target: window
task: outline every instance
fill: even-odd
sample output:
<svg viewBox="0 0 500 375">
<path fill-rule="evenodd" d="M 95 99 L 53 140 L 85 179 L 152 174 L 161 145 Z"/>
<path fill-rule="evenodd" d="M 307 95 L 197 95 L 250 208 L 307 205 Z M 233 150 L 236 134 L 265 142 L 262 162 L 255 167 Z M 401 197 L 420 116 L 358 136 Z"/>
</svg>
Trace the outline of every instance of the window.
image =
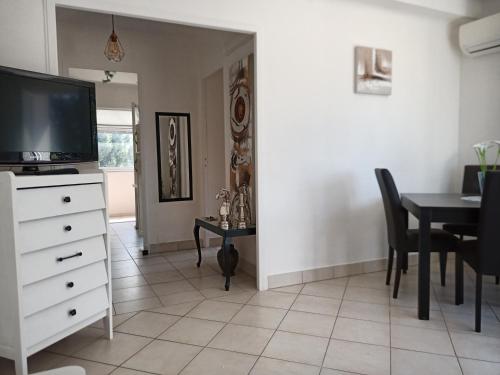
<svg viewBox="0 0 500 375">
<path fill-rule="evenodd" d="M 99 167 L 103 168 L 124 169 L 132 169 L 134 164 L 133 149 L 132 118 L 132 114 L 131 110 L 115 109 L 97 109 L 98 150 L 99 152 Z"/>
</svg>

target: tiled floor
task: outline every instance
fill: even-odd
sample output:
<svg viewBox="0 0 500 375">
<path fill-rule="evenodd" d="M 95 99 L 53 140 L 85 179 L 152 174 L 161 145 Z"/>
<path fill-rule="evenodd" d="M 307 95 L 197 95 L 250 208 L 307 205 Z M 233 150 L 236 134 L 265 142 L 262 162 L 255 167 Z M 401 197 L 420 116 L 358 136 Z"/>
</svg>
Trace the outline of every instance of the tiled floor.
<svg viewBox="0 0 500 375">
<path fill-rule="evenodd" d="M 466 281 L 464 306 L 454 306 L 453 264 L 450 260 L 446 288 L 440 287 L 436 264 L 434 269 L 431 299 L 431 320 L 422 322 L 416 318 L 416 267 L 403 276 L 399 299 L 393 300 L 384 282 L 385 272 L 380 272 L 281 288 L 258 293 L 251 278 L 240 272 L 234 279 L 230 293 L 223 291 L 223 280 L 215 258 L 216 249 L 207 249 L 201 270 L 195 267 L 196 251 L 173 252 L 143 257 L 141 253 L 141 239 L 137 237 L 131 223 L 114 223 L 112 243 L 114 281 L 115 337 L 112 342 L 105 339 L 99 325 L 85 329 L 30 358 L 30 372 L 72 364 L 86 367 L 88 375 L 195 374 L 298 374 L 346 375 L 350 374 L 381 375 L 433 375 L 485 375 L 500 374 L 500 289 L 489 278 L 484 289 L 483 330 L 481 335 L 473 332 L 473 286 L 470 273 Z M 0 374 L 5 375 L 13 373 L 10 361 L 0 360 Z"/>
</svg>

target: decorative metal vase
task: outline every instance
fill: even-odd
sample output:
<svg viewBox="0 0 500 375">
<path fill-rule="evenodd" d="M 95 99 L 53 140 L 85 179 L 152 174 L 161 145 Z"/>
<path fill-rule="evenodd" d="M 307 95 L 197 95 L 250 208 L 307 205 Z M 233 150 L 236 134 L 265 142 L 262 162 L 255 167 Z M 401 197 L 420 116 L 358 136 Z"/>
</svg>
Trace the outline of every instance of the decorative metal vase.
<svg viewBox="0 0 500 375">
<path fill-rule="evenodd" d="M 230 263 L 230 272 L 231 276 L 235 276 L 235 268 L 237 267 L 239 259 L 239 255 L 238 251 L 234 248 L 234 245 L 230 245 L 229 259 Z M 224 274 L 224 259 L 222 247 L 217 253 L 217 260 L 220 267 L 222 271 L 223 276 Z"/>
<path fill-rule="evenodd" d="M 227 230 L 229 229 L 229 225 L 230 203 L 230 193 L 228 189 L 222 188 L 216 196 L 216 199 L 221 200 L 221 204 L 219 208 L 219 225 L 222 229 Z"/>
<path fill-rule="evenodd" d="M 243 184 L 239 187 L 237 192 L 233 192 L 233 197 L 230 208 L 231 226 L 234 228 L 242 229 L 246 229 L 250 225 L 251 221 L 250 197 L 248 185 Z"/>
</svg>

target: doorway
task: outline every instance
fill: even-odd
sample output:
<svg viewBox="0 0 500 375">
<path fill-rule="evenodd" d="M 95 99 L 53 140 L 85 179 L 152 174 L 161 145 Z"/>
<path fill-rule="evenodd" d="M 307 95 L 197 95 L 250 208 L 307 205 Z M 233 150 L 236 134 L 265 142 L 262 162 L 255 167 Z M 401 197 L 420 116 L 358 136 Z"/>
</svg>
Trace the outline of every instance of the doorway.
<svg viewBox="0 0 500 375">
<path fill-rule="evenodd" d="M 138 145 L 139 134 L 138 78 L 136 73 L 93 69 L 75 68 L 69 67 L 68 72 L 68 77 L 94 82 L 96 89 L 96 105 L 98 152 L 99 156 L 98 167 L 106 174 L 108 189 L 108 211 L 111 222 L 135 222 L 136 229 L 140 229 L 140 212 L 138 196 L 139 184 L 139 158 L 140 154 Z"/>
<path fill-rule="evenodd" d="M 229 162 L 236 149 L 230 139 L 231 134 L 229 113 L 233 113 L 229 105 L 232 99 L 244 102 L 248 97 L 243 89 L 241 98 L 233 98 L 229 95 L 232 86 L 245 88 L 245 75 L 241 76 L 237 73 L 243 70 L 253 74 L 255 35 L 251 33 L 218 30 L 211 28 L 156 21 L 128 16 L 115 15 L 117 30 L 124 43 L 126 54 L 124 60 L 118 64 L 105 61 L 101 46 L 109 33 L 111 15 L 107 12 L 99 13 L 99 9 L 78 10 L 59 7 L 57 12 L 68 17 L 67 28 L 70 32 L 60 34 L 65 43 L 57 43 L 58 48 L 63 44 L 73 52 L 71 58 L 74 64 L 99 65 L 100 70 L 104 67 L 119 67 L 119 71 L 136 71 L 140 77 L 141 120 L 143 124 L 141 134 L 142 150 L 139 151 L 142 169 L 142 192 L 140 201 L 143 207 L 139 212 L 144 224 L 144 246 L 153 252 L 165 249 L 192 249 L 193 241 L 192 229 L 194 218 L 209 212 L 216 215 L 218 204 L 213 193 L 221 188 L 235 185 L 231 181 L 240 181 L 250 174 L 256 182 L 257 169 L 255 154 L 252 158 L 255 163 L 232 178 Z M 180 203 L 167 203 L 158 201 L 157 165 L 155 143 L 154 113 L 160 111 L 172 111 L 192 114 L 193 153 L 194 199 Z M 204 191 L 204 173 L 213 173 L 210 165 L 205 172 L 203 165 L 203 150 L 206 139 L 200 138 L 204 132 L 204 114 L 200 113 L 202 84 L 203 80 L 215 73 L 220 88 L 220 67 L 222 67 L 222 93 L 223 109 L 224 137 L 218 138 L 224 145 L 219 150 L 224 150 L 223 162 L 225 175 L 223 180 L 215 176 L 211 179 L 219 181 L 213 189 Z M 258 285 L 265 287 L 264 276 L 258 274 L 261 267 L 256 239 L 248 246 L 253 255 L 249 260 L 258 279 Z M 256 205 L 257 189 L 256 184 L 251 195 Z M 246 162 L 249 151 L 235 162 Z M 247 113 L 256 108 L 255 98 L 251 98 L 252 104 Z M 256 146 L 252 143 L 244 145 L 250 150 Z M 64 1 L 56 1 L 57 5 L 65 5 Z M 256 222 L 256 206 L 252 216 Z M 258 142 L 253 132 L 252 142 Z M 59 72 L 64 74 L 64 67 L 60 67 Z M 49 34 L 54 29 L 49 25 Z M 207 148 L 215 146 L 208 143 Z"/>
</svg>

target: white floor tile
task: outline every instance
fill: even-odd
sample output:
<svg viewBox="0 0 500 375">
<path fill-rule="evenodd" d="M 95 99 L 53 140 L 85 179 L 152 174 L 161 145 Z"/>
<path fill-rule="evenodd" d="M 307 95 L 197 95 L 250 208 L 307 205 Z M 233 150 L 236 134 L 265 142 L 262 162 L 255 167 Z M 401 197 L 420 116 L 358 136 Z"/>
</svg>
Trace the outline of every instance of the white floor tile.
<svg viewBox="0 0 500 375">
<path fill-rule="evenodd" d="M 447 356 L 411 351 L 396 349 L 392 349 L 391 362 L 392 360 L 392 375 L 416 375 L 420 374 L 431 375 L 461 375 L 460 367 L 457 358 L 453 356 Z"/>
<path fill-rule="evenodd" d="M 328 368 L 368 375 L 390 375 L 390 348 L 386 347 L 336 340 L 331 340 L 325 359 L 324 366 Z"/>
</svg>

